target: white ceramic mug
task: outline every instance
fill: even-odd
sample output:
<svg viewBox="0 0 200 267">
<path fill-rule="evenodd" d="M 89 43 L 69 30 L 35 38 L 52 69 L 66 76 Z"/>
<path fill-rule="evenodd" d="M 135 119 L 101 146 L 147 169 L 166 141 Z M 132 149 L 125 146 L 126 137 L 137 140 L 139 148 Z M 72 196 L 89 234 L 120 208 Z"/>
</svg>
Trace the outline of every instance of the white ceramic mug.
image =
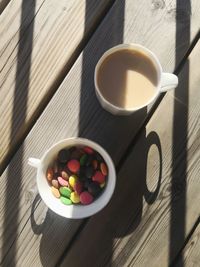
<svg viewBox="0 0 200 267">
<path fill-rule="evenodd" d="M 161 92 L 165 92 L 178 86 L 178 78 L 176 75 L 169 73 L 164 73 L 162 70 L 161 64 L 155 54 L 148 49 L 141 45 L 137 44 L 120 44 L 106 51 L 99 60 L 96 66 L 95 71 L 94 79 L 96 95 L 102 107 L 106 110 L 115 115 L 128 115 L 152 103 L 158 96 Z M 101 65 L 104 60 L 110 55 L 115 52 L 124 49 L 129 49 L 131 50 L 140 52 L 146 55 L 153 63 L 157 71 L 158 82 L 156 88 L 155 95 L 143 105 L 136 107 L 127 109 L 125 108 L 118 107 L 105 99 L 101 93 L 101 88 L 99 88 L 97 81 L 98 72 Z"/>
<path fill-rule="evenodd" d="M 37 168 L 37 185 L 39 193 L 45 204 L 52 210 L 56 213 L 64 217 L 74 219 L 87 217 L 92 215 L 96 213 L 102 209 L 109 201 L 114 191 L 116 180 L 116 174 L 114 165 L 112 160 L 109 155 L 101 146 L 94 142 L 90 140 L 83 138 L 71 138 L 65 139 L 55 144 L 45 152 L 41 159 L 29 158 L 28 160 L 28 164 L 36 168 Z M 65 205 L 61 203 L 60 199 L 55 198 L 52 193 L 49 185 L 46 178 L 46 172 L 48 167 L 53 161 L 57 156 L 58 152 L 64 148 L 71 147 L 73 146 L 90 146 L 95 150 L 102 156 L 106 163 L 108 167 L 108 176 L 107 183 L 101 195 L 89 205 Z"/>
</svg>

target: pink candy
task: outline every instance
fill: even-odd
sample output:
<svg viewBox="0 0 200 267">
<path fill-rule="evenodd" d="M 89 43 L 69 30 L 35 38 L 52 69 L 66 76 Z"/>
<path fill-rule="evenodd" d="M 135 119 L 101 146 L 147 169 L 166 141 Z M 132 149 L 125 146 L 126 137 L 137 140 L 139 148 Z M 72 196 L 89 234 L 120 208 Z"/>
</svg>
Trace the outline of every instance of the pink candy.
<svg viewBox="0 0 200 267">
<path fill-rule="evenodd" d="M 84 147 L 83 150 L 88 154 L 93 154 L 94 152 L 92 148 L 88 147 Z"/>
<path fill-rule="evenodd" d="M 57 178 L 60 185 L 63 186 L 68 186 L 69 185 L 68 182 L 69 181 L 67 181 L 61 177 L 59 177 Z"/>
<path fill-rule="evenodd" d="M 85 191 L 81 193 L 80 196 L 80 201 L 82 204 L 87 205 L 93 202 L 93 196 L 87 191 Z"/>
</svg>

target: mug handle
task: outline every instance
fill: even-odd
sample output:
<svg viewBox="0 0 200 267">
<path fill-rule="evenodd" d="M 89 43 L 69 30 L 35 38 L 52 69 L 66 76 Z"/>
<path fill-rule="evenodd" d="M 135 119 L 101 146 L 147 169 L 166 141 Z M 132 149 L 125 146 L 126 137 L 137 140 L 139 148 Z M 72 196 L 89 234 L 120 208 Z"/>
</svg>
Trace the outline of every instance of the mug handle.
<svg viewBox="0 0 200 267">
<path fill-rule="evenodd" d="M 28 164 L 33 167 L 38 168 L 41 163 L 41 160 L 39 159 L 33 158 L 29 158 L 28 160 Z"/>
<path fill-rule="evenodd" d="M 171 73 L 162 73 L 161 78 L 161 85 L 160 92 L 165 92 L 172 89 L 176 88 L 178 84 L 178 77 L 175 75 Z"/>
</svg>

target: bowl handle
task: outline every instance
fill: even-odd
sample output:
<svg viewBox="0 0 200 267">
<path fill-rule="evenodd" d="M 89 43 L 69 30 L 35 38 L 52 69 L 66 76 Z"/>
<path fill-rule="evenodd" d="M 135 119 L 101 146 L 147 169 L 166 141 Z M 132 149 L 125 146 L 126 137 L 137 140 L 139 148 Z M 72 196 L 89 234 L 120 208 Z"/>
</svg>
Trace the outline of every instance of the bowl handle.
<svg viewBox="0 0 200 267">
<path fill-rule="evenodd" d="M 41 160 L 39 159 L 33 158 L 29 158 L 28 160 L 28 164 L 33 167 L 38 168 L 40 166 L 41 162 Z"/>
</svg>

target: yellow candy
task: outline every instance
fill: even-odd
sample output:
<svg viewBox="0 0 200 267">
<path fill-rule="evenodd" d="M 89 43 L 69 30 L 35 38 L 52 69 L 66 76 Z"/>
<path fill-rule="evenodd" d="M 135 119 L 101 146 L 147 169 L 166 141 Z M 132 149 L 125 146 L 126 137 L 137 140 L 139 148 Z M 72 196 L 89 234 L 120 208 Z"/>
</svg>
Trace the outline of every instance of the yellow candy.
<svg viewBox="0 0 200 267">
<path fill-rule="evenodd" d="M 105 182 L 104 182 L 100 184 L 100 186 L 102 189 L 105 185 Z"/>
<path fill-rule="evenodd" d="M 76 175 L 71 175 L 69 178 L 69 183 L 72 188 L 74 188 L 75 183 L 76 185 L 77 179 L 78 179 Z"/>
<path fill-rule="evenodd" d="M 76 204 L 80 202 L 80 197 L 79 196 L 76 192 L 72 192 L 70 198 L 72 202 Z"/>
</svg>

